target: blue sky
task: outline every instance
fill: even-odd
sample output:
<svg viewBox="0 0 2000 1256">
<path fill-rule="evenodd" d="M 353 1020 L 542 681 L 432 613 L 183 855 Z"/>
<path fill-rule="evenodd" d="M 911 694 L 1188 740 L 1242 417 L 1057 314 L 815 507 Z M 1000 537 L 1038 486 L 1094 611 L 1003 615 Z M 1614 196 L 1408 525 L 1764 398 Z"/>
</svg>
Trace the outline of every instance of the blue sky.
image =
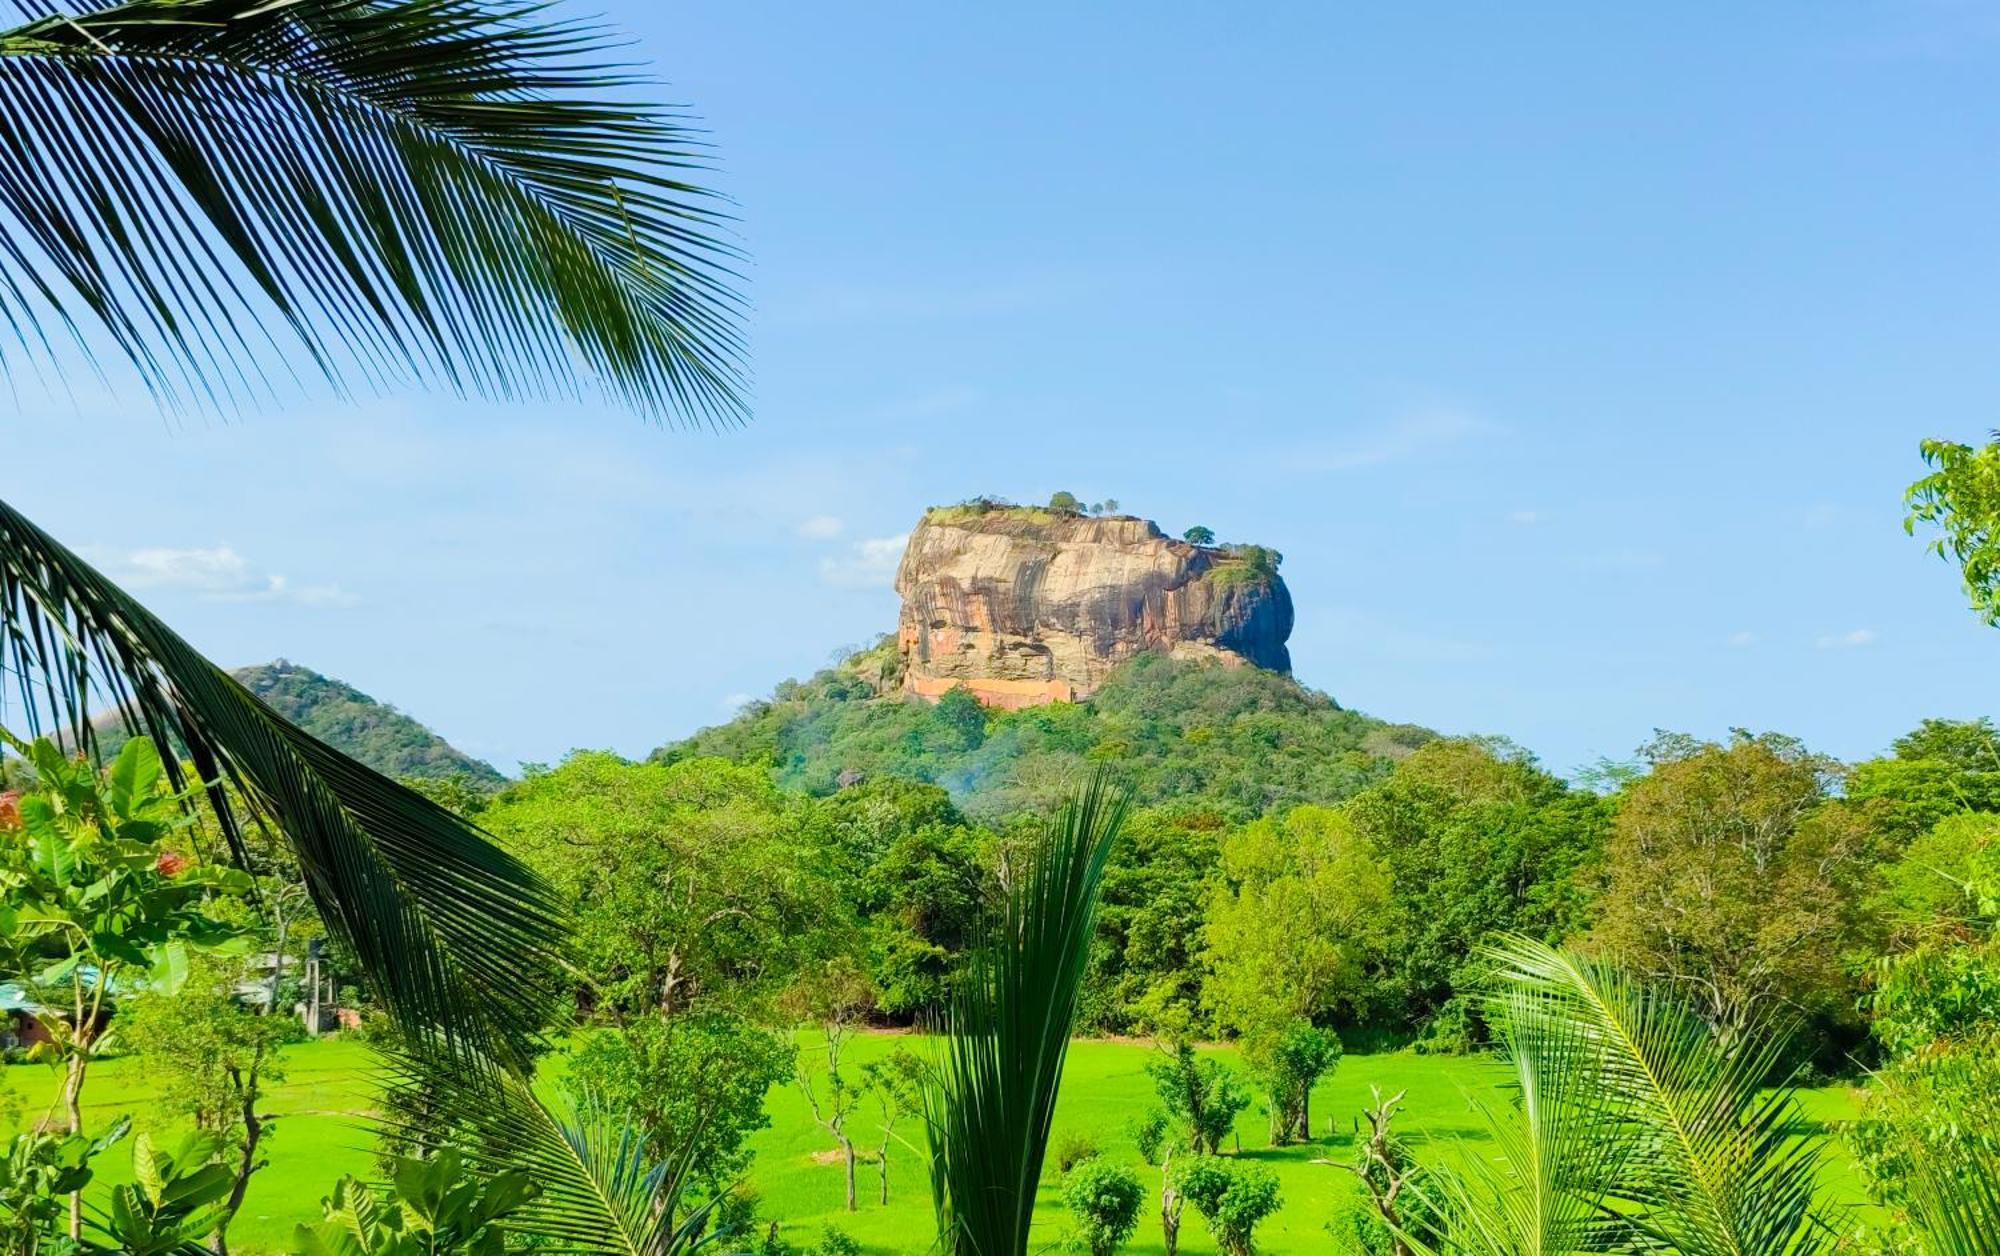
<svg viewBox="0 0 2000 1256">
<path fill-rule="evenodd" d="M 926 504 L 985 492 L 1035 500 L 1058 488 L 1281 549 L 1299 613 L 1292 648 L 1299 678 L 1380 717 L 1512 736 L 1562 771 L 1628 752 L 1654 729 L 1779 728 L 1846 758 L 1872 754 L 1923 716 L 1995 712 L 2000 638 L 1967 613 L 1953 573 L 1901 533 L 1900 499 L 1926 434 L 1976 440 L 2000 417 L 2000 18 L 1976 4 L 1387 6 L 1368 14 L 1319 5 L 655 5 L 606 0 L 604 10 L 713 129 L 748 252 L 756 422 L 731 434 L 663 432 L 610 409 L 495 406 L 414 394 L 345 405 L 308 397 L 226 421 L 164 420 L 139 394 L 50 399 L 23 382 L 0 425 L 0 482 L 13 503 L 122 577 L 222 663 L 286 656 L 357 683 L 505 768 L 591 745 L 639 754 L 893 626 L 896 543 Z"/>
</svg>

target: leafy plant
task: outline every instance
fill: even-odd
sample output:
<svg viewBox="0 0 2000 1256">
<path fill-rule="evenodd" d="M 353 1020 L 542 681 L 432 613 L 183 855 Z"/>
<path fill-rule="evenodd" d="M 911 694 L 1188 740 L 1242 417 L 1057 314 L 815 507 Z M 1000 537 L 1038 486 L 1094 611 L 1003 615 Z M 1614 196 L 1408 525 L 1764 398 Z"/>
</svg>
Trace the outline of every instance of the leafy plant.
<svg viewBox="0 0 2000 1256">
<path fill-rule="evenodd" d="M 351 1177 L 340 1180 L 323 1204 L 324 1219 L 316 1226 L 298 1226 L 292 1250 L 298 1256 L 501 1256 L 507 1249 L 508 1224 L 539 1193 L 527 1172 L 513 1171 L 482 1178 L 469 1172 L 460 1153 L 446 1148 L 430 1159 L 400 1159 L 395 1163 L 387 1196 Z"/>
<path fill-rule="evenodd" d="M 127 1116 L 94 1137 L 34 1131 L 14 1135 L 0 1160 L 0 1249 L 16 1256 L 34 1256 L 44 1245 L 57 1250 L 73 1242 L 63 1237 L 67 1206 L 64 1199 L 78 1194 L 94 1179 L 94 1158 L 125 1135 L 131 1124 Z"/>
<path fill-rule="evenodd" d="M 1057 1140 L 1054 1146 L 1055 1161 L 1058 1174 L 1067 1176 L 1078 1165 L 1099 1155 L 1101 1149 L 1095 1137 L 1085 1131 L 1070 1131 Z"/>
<path fill-rule="evenodd" d="M 1080 1161 L 1063 1179 L 1063 1200 L 1073 1219 L 1073 1243 L 1091 1256 L 1110 1256 L 1134 1233 L 1146 1191 L 1135 1173 L 1123 1166 L 1112 1164 L 1098 1157 Z"/>
<path fill-rule="evenodd" d="M 1234 1070 L 1218 1059 L 1198 1054 L 1191 1042 L 1183 1038 L 1167 1045 L 1165 1058 L 1153 1061 L 1146 1066 L 1165 1111 L 1188 1149 L 1200 1156 L 1218 1153 L 1233 1131 L 1236 1118 L 1251 1103 L 1251 1097 L 1238 1080 Z"/>
<path fill-rule="evenodd" d="M 192 1133 L 166 1149 L 142 1132 L 135 1141 L 132 1160 L 133 1182 L 112 1188 L 106 1213 L 96 1222 L 123 1256 L 170 1256 L 196 1247 L 206 1238 L 216 1235 L 216 1251 L 224 1252 L 219 1236 L 226 1219 L 226 1201 L 233 1183 L 233 1172 L 218 1159 L 221 1144 L 212 1134 Z"/>
<path fill-rule="evenodd" d="M 1100 774 L 1054 817 L 1009 898 L 1003 922 L 987 946 L 975 953 L 953 993 L 946 1022 L 949 1037 L 926 1097 L 932 1188 L 940 1249 L 949 1256 L 1021 1256 L 1026 1252 L 1036 1190 L 1093 934 L 1099 888 L 1127 803 Z"/>
<path fill-rule="evenodd" d="M 1271 1136 L 1274 1143 L 1311 1140 L 1310 1096 L 1314 1084 L 1338 1065 L 1343 1050 L 1339 1037 L 1332 1032 L 1298 1020 L 1273 1034 L 1251 1040 L 1245 1050 L 1266 1083 L 1271 1120 Z"/>
<path fill-rule="evenodd" d="M 1254 1229 L 1283 1203 L 1275 1174 L 1259 1164 L 1204 1155 L 1187 1163 L 1179 1173 L 1178 1190 L 1202 1217 L 1224 1256 L 1254 1256 Z"/>
</svg>

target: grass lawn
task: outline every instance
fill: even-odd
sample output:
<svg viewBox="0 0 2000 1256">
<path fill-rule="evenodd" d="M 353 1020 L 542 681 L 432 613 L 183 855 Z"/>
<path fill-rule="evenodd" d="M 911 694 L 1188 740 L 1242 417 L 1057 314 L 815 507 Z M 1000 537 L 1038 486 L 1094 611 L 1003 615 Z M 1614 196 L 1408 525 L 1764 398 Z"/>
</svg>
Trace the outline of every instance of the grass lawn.
<svg viewBox="0 0 2000 1256">
<path fill-rule="evenodd" d="M 1410 1092 L 1397 1125 L 1411 1139 L 1437 1141 L 1439 1155 L 1460 1154 L 1481 1137 L 1475 1097 L 1493 1097 L 1501 1071 L 1487 1061 L 1394 1054 L 1350 1056 L 1314 1092 L 1314 1145 L 1277 1149 L 1264 1147 L 1264 1117 L 1252 1108 L 1237 1126 L 1244 1154 L 1270 1166 L 1280 1177 L 1285 1205 L 1259 1232 L 1260 1250 L 1273 1256 L 1331 1250 L 1323 1227 L 1354 1194 L 1351 1176 L 1314 1158 L 1347 1161 L 1355 1115 L 1370 1101 L 1369 1084 Z M 295 1223 L 319 1217 L 318 1202 L 341 1174 L 367 1175 L 373 1166 L 368 1134 L 357 1125 L 369 1105 L 368 1054 L 357 1042 L 325 1041 L 286 1049 L 286 1078 L 266 1106 L 279 1117 L 268 1147 L 272 1164 L 256 1178 L 230 1239 L 237 1254 L 284 1251 Z M 795 1086 L 783 1086 L 770 1096 L 771 1127 L 757 1134 L 751 1184 L 761 1193 L 765 1215 L 779 1220 L 793 1241 L 807 1245 L 831 1222 L 875 1253 L 922 1252 L 930 1246 L 932 1221 L 917 1117 L 904 1117 L 890 1155 L 890 1205 L 876 1203 L 876 1167 L 871 1161 L 860 1166 L 861 1208 L 851 1215 L 842 1209 L 842 1169 Z M 1092 1136 L 1105 1155 L 1132 1165 L 1152 1190 L 1159 1177 L 1141 1163 L 1125 1126 L 1151 1103 L 1150 1047 L 1125 1043 L 1083 1041 L 1073 1047 L 1056 1124 L 1056 1139 L 1073 1132 Z M 95 1130 L 128 1111 L 142 1127 L 157 1123 L 148 1111 L 151 1089 L 138 1061 L 114 1058 L 95 1067 L 86 1090 L 86 1123 Z M 6 1069 L 8 1085 L 25 1103 L 23 1120 L 33 1122 L 54 1093 L 55 1075 L 43 1066 L 21 1065 Z M 1851 1091 L 1837 1086 L 1806 1094 L 1806 1117 L 1815 1124 L 1844 1120 L 1854 1111 Z M 1038 1231 L 1052 1246 L 1063 1233 L 1065 1217 L 1056 1193 L 1045 1184 L 1037 1214 Z M 1858 1185 L 1836 1144 L 1828 1184 L 1836 1200 L 1859 1203 Z M 918 1041 L 887 1035 L 865 1035 L 849 1047 L 856 1064 Z M 1192 1256 L 1216 1250 L 1191 1210 L 1183 1219 L 1181 1248 Z M 1130 1252 L 1161 1252 L 1156 1206 L 1150 1206 Z M 876 1140 L 872 1100 L 858 1112 L 850 1128 L 864 1148 Z M 130 1157 L 122 1146 L 105 1157 L 104 1175 L 113 1181 L 128 1175 Z"/>
</svg>

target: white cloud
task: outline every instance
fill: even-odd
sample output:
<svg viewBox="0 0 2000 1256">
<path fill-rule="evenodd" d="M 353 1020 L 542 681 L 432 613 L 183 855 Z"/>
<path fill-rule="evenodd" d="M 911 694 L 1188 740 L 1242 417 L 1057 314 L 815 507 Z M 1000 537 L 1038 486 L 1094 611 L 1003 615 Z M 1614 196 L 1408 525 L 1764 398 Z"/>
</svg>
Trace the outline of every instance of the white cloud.
<svg viewBox="0 0 2000 1256">
<path fill-rule="evenodd" d="M 1539 511 L 1528 509 L 1511 511 L 1507 518 L 1508 523 L 1518 526 L 1531 526 L 1539 523 L 1542 517 Z"/>
<path fill-rule="evenodd" d="M 797 534 L 804 539 L 820 541 L 836 539 L 844 529 L 844 522 L 840 518 L 830 515 L 817 515 L 803 521 L 797 528 Z"/>
<path fill-rule="evenodd" d="M 1863 627 L 1854 629 L 1844 633 L 1823 635 L 1817 638 L 1816 645 L 1821 649 L 1838 649 L 1866 647 L 1875 644 L 1880 637 L 1876 630 Z"/>
<path fill-rule="evenodd" d="M 822 581 L 835 587 L 863 589 L 891 587 L 907 540 L 905 534 L 853 542 L 844 554 L 821 559 L 819 568 Z"/>
<path fill-rule="evenodd" d="M 719 703 L 720 708 L 727 714 L 733 715 L 743 708 L 756 700 L 752 694 L 736 692 L 724 696 Z"/>
<path fill-rule="evenodd" d="M 1755 644 L 1759 637 L 1754 633 L 1746 630 L 1732 633 L 1726 642 L 1733 648 L 1746 648 Z"/>
<path fill-rule="evenodd" d="M 1432 408 L 1408 412 L 1372 431 L 1301 451 L 1296 467 L 1310 471 L 1337 471 L 1354 470 L 1426 457 L 1493 430 L 1495 426 L 1476 414 L 1456 408 Z"/>
<path fill-rule="evenodd" d="M 261 570 L 228 545 L 205 548 L 145 547 L 128 551 L 111 552 L 96 548 L 87 555 L 113 580 L 131 590 L 183 592 L 205 601 L 243 603 L 266 602 L 321 607 L 353 605 L 356 599 L 335 585 L 293 585 L 284 575 Z"/>
</svg>

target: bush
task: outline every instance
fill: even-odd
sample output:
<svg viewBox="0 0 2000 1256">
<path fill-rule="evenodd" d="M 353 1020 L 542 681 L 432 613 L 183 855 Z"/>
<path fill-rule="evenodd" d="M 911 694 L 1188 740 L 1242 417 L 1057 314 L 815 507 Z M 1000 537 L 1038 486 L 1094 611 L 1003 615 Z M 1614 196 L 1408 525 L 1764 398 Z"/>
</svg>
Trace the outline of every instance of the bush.
<svg viewBox="0 0 2000 1256">
<path fill-rule="evenodd" d="M 1142 1157 L 1148 1164 L 1157 1165 L 1161 1163 L 1161 1153 L 1169 1127 L 1169 1122 L 1166 1113 L 1155 1107 L 1129 1125 L 1129 1131 Z"/>
<path fill-rule="evenodd" d="M 1303 1021 L 1296 1021 L 1266 1040 L 1252 1042 L 1252 1057 L 1269 1090 L 1272 1143 L 1310 1140 L 1310 1097 L 1314 1083 L 1337 1066 L 1342 1054 L 1342 1043 L 1332 1031 L 1324 1030 Z"/>
<path fill-rule="evenodd" d="M 1233 1129 L 1235 1118 L 1250 1104 L 1250 1097 L 1229 1068 L 1218 1060 L 1198 1055 L 1191 1043 L 1183 1040 L 1171 1046 L 1168 1058 L 1147 1066 L 1162 1104 L 1185 1135 L 1189 1149 L 1197 1153 L 1216 1154 Z"/>
<path fill-rule="evenodd" d="M 862 1248 L 859 1242 L 838 1227 L 830 1225 L 825 1228 L 818 1243 L 808 1250 L 808 1256 L 861 1256 Z"/>
<path fill-rule="evenodd" d="M 1136 1227 L 1145 1192 L 1137 1176 L 1130 1169 L 1098 1159 L 1085 1159 L 1067 1176 L 1063 1186 L 1063 1199 L 1075 1222 L 1072 1240 L 1075 1246 L 1093 1256 L 1109 1256 L 1130 1237 Z"/>
<path fill-rule="evenodd" d="M 1278 1208 L 1282 1202 L 1276 1176 L 1263 1166 L 1204 1156 L 1187 1165 L 1179 1174 L 1179 1192 L 1201 1215 L 1224 1256 L 1254 1256 L 1253 1234 L 1255 1227 Z"/>
<path fill-rule="evenodd" d="M 1061 1136 L 1055 1143 L 1054 1158 L 1060 1175 L 1067 1175 L 1080 1164 L 1099 1155 L 1101 1149 L 1094 1137 L 1087 1133 L 1072 1131 Z"/>
</svg>

